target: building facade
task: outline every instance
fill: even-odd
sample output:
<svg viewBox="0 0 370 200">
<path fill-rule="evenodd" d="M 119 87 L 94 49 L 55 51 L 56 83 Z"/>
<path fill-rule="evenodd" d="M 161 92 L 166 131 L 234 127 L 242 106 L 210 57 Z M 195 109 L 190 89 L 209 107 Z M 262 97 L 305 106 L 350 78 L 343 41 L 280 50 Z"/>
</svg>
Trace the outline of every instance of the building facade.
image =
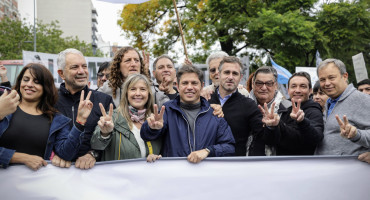
<svg viewBox="0 0 370 200">
<path fill-rule="evenodd" d="M 0 0 L 0 20 L 1 20 L 7 17 L 11 19 L 12 20 L 18 20 L 19 18 L 18 5 L 18 1 L 16 0 Z"/>
</svg>

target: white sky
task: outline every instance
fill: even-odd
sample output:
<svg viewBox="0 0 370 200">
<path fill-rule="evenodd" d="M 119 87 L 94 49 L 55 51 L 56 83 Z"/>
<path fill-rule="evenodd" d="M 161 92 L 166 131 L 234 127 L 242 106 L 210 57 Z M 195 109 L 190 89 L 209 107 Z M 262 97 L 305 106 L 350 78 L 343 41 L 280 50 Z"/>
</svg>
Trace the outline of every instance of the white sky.
<svg viewBox="0 0 370 200">
<path fill-rule="evenodd" d="M 103 40 L 110 43 L 111 46 L 115 42 L 117 42 L 119 46 L 129 45 L 129 41 L 122 36 L 122 31 L 118 25 L 117 26 L 117 21 L 122 10 L 125 4 L 116 4 L 99 1 L 95 0 L 91 0 L 98 13 L 98 34 L 102 35 Z M 26 23 L 33 24 L 34 9 L 33 0 L 18 0 L 18 9 L 20 13 L 22 19 L 26 17 Z"/>
</svg>

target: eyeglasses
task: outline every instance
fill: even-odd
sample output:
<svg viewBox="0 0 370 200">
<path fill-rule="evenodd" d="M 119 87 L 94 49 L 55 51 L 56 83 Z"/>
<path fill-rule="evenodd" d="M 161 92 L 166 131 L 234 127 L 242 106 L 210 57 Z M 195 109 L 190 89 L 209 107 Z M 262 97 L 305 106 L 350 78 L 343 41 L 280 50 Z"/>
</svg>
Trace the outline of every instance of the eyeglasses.
<svg viewBox="0 0 370 200">
<path fill-rule="evenodd" d="M 98 73 L 97 76 L 99 79 L 103 78 L 104 75 L 106 78 L 107 79 L 109 79 L 109 74 L 108 73 L 106 74 L 102 73 Z"/>
<path fill-rule="evenodd" d="M 8 92 L 8 93 L 11 92 L 11 88 L 6 87 L 4 86 L 0 86 L 0 96 L 3 94 L 6 89 Z"/>
<path fill-rule="evenodd" d="M 260 81 L 255 81 L 255 85 L 260 88 L 264 86 L 262 85 L 266 85 L 268 87 L 272 87 L 273 86 L 275 82 L 273 81 L 264 82 Z"/>
<path fill-rule="evenodd" d="M 216 72 L 216 68 L 213 68 L 209 70 L 211 74 L 214 74 Z"/>
</svg>

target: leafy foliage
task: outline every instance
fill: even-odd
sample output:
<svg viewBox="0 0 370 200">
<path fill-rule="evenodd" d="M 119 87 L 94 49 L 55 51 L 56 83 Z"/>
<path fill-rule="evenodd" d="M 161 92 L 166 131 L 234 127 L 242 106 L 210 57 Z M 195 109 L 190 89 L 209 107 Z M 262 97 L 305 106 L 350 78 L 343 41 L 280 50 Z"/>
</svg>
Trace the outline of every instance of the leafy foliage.
<svg viewBox="0 0 370 200">
<path fill-rule="evenodd" d="M 22 50 L 33 51 L 33 26 L 25 24 L 20 21 L 13 21 L 9 19 L 5 18 L 0 23 L 0 59 L 4 60 L 7 59 L 22 59 Z M 37 51 L 39 52 L 56 54 L 63 50 L 67 48 L 75 48 L 81 51 L 86 56 L 93 56 L 93 50 L 91 44 L 81 41 L 76 37 L 68 37 L 64 38 L 61 36 L 63 32 L 59 28 L 57 22 L 52 22 L 51 24 L 47 24 L 37 23 L 36 33 L 36 37 Z M 96 56 L 102 56 L 102 53 L 98 51 Z"/>
<path fill-rule="evenodd" d="M 249 55 L 254 65 L 262 65 L 261 58 L 268 52 L 277 63 L 285 67 L 290 71 L 295 71 L 295 66 L 315 66 L 315 56 L 316 50 L 320 51 L 322 58 L 335 57 L 344 61 L 348 68 L 353 68 L 351 57 L 359 52 L 363 52 L 369 64 L 370 24 L 369 0 L 343 1 L 331 3 L 323 3 L 319 4 L 318 0 L 178 0 L 177 5 L 180 15 L 188 48 L 196 49 L 190 57 L 199 62 L 205 62 L 205 58 L 212 52 L 217 45 L 224 51 L 232 55 Z M 129 5 L 124 6 L 119 24 L 125 32 L 126 36 L 130 38 L 133 46 L 150 51 L 155 57 L 165 53 L 173 52 L 176 42 L 181 40 L 174 10 L 172 0 L 152 0 L 143 4 Z M 254 48 L 258 51 L 248 51 Z"/>
</svg>

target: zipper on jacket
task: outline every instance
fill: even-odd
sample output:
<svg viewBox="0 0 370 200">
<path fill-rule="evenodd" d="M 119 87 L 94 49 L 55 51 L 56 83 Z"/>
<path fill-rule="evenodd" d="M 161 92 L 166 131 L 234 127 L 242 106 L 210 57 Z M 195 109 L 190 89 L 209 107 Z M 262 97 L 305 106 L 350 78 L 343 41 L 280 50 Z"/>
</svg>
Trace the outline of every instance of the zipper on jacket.
<svg viewBox="0 0 370 200">
<path fill-rule="evenodd" d="M 75 125 L 74 114 L 74 106 L 72 106 L 72 117 L 73 125 Z"/>
</svg>

